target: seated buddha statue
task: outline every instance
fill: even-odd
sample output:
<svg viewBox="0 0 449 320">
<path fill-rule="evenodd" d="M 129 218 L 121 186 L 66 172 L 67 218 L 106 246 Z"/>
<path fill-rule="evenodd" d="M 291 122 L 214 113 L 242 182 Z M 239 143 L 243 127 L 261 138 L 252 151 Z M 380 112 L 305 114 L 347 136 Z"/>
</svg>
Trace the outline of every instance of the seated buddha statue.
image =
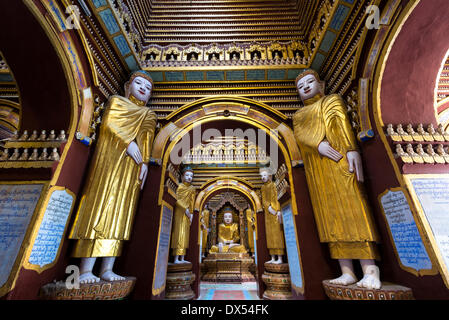
<svg viewBox="0 0 449 320">
<path fill-rule="evenodd" d="M 230 252 L 235 253 L 246 253 L 247 251 L 245 247 L 239 243 L 240 238 L 239 233 L 239 227 L 237 223 L 233 222 L 233 217 L 232 212 L 225 212 L 223 216 L 223 223 L 220 224 L 218 228 L 218 245 L 213 245 L 209 253 L 226 253 Z"/>
</svg>

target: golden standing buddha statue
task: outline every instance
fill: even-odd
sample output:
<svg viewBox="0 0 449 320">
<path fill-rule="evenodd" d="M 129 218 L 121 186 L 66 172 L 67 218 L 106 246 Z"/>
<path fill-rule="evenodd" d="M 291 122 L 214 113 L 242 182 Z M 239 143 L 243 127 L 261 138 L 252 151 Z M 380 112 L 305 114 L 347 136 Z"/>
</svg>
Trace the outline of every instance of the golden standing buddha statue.
<svg viewBox="0 0 449 320">
<path fill-rule="evenodd" d="M 254 239 L 254 234 L 256 231 L 256 225 L 254 213 L 249 207 L 247 210 L 246 208 L 246 215 L 248 231 L 248 241 L 250 252 L 254 253 L 255 252 Z"/>
<path fill-rule="evenodd" d="M 218 228 L 218 245 L 215 245 L 211 248 L 210 253 L 225 253 L 229 252 L 238 253 L 246 253 L 247 251 L 245 247 L 239 243 L 240 239 L 239 232 L 239 225 L 233 221 L 233 217 L 232 212 L 228 211 L 223 213 L 223 223 L 220 224 Z"/>
<path fill-rule="evenodd" d="M 312 70 L 307 70 L 298 76 L 296 80 L 297 88 L 305 106 L 296 112 L 293 118 L 294 134 L 301 151 L 320 240 L 329 244 L 331 258 L 339 260 L 342 276 L 330 282 L 335 284 L 348 285 L 357 281 L 353 268 L 352 259 L 359 259 L 365 276 L 356 285 L 377 290 L 381 285 L 379 271 L 373 260 L 379 258 L 376 245 L 378 237 L 362 184 L 363 178 L 362 164 L 353 132 L 346 114 L 344 103 L 341 97 L 336 94 L 324 96 L 324 83 L 321 83 L 318 74 Z"/>
<path fill-rule="evenodd" d="M 204 209 L 203 209 L 201 217 L 201 221 L 202 243 L 202 255 L 204 258 L 206 250 L 207 246 L 207 241 L 209 230 L 209 220 L 210 212 L 208 209 L 207 205 L 205 205 Z"/>
<path fill-rule="evenodd" d="M 264 183 L 261 188 L 262 201 L 265 217 L 265 223 L 267 247 L 272 258 L 267 263 L 281 264 L 283 261 L 282 256 L 285 255 L 285 245 L 284 236 L 281 224 L 282 224 L 282 216 L 280 210 L 280 205 L 278 201 L 276 185 L 272 180 L 272 175 L 268 168 L 264 168 L 260 170 L 261 179 Z"/>
<path fill-rule="evenodd" d="M 150 98 L 153 84 L 150 75 L 144 71 L 137 71 L 131 75 L 130 79 L 125 85 L 125 97 L 113 96 L 109 99 L 101 126 L 99 136 L 88 174 L 75 220 L 70 232 L 69 238 L 76 240 L 72 257 L 82 258 L 80 272 L 80 283 L 97 283 L 100 279 L 92 274 L 92 270 L 97 257 L 104 257 L 100 273 L 100 278 L 107 281 L 124 280 L 111 271 L 116 257 L 121 255 L 123 242 L 129 239 L 140 190 L 142 189 L 145 182 L 148 170 L 147 164 L 150 159 L 151 146 L 155 131 L 157 118 L 155 113 L 145 106 Z"/>
<path fill-rule="evenodd" d="M 184 259 L 189 245 L 190 226 L 192 222 L 196 192 L 195 187 L 191 185 L 194 173 L 190 167 L 185 167 L 182 171 L 182 182 L 178 187 L 176 193 L 176 198 L 177 200 L 175 209 L 171 242 L 172 255 L 174 256 L 174 263 L 190 263 Z"/>
</svg>

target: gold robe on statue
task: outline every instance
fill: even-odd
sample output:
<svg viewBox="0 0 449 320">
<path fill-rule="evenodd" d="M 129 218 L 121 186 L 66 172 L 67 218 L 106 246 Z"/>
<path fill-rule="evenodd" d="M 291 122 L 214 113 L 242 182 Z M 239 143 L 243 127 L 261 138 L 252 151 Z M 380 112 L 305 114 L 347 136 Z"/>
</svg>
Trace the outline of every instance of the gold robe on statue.
<svg viewBox="0 0 449 320">
<path fill-rule="evenodd" d="M 223 223 L 219 225 L 218 238 L 218 243 L 223 243 L 227 241 L 233 241 L 234 244 L 240 240 L 239 231 L 239 227 L 237 223 L 232 223 L 228 225 Z M 247 252 L 246 248 L 242 245 L 233 246 L 229 249 L 229 245 L 223 245 L 223 253 L 231 252 L 238 253 L 245 253 Z M 214 245 L 209 252 L 214 253 L 218 253 L 220 248 L 216 245 Z"/>
<path fill-rule="evenodd" d="M 209 217 L 210 213 L 208 209 L 204 210 L 203 209 L 201 221 L 203 225 L 204 225 L 206 229 L 204 230 L 202 230 L 202 252 L 206 252 L 207 242 L 208 233 L 209 223 Z"/>
<path fill-rule="evenodd" d="M 255 226 L 255 222 L 253 222 L 253 218 L 254 218 L 253 212 L 251 209 L 247 209 L 246 212 L 247 223 L 248 231 L 248 243 L 250 250 L 250 252 L 254 252 L 254 238 Z"/>
<path fill-rule="evenodd" d="M 186 251 L 189 246 L 190 224 L 190 220 L 185 213 L 187 207 L 192 215 L 194 211 L 195 191 L 195 187 L 188 183 L 182 182 L 178 187 L 176 193 L 177 200 L 175 208 L 175 212 L 174 217 L 171 243 L 171 247 L 174 255 L 179 255 L 181 256 L 186 254 Z"/>
<path fill-rule="evenodd" d="M 145 163 L 149 163 L 151 147 L 156 125 L 156 115 L 149 108 L 136 105 L 128 99 L 120 96 L 114 96 L 109 99 L 104 115 L 99 136 L 82 195 L 78 211 L 69 238 L 77 240 L 73 253 L 73 257 L 105 257 L 120 256 L 123 242 L 129 239 L 137 203 L 142 183 L 139 178 L 140 167 L 126 152 L 128 146 L 133 140 L 137 143 Z"/>
<path fill-rule="evenodd" d="M 329 243 L 332 259 L 376 259 L 378 255 L 375 244 L 378 238 L 362 185 L 357 181 L 355 173 L 349 172 L 349 167 L 346 155 L 348 151 L 356 151 L 357 147 L 354 135 L 345 111 L 344 103 L 339 95 L 335 94 L 314 99 L 305 102 L 305 106 L 293 115 L 294 134 L 302 154 L 310 196 L 312 201 L 315 218 L 321 242 Z M 331 146 L 344 156 L 338 163 L 318 153 L 318 145 L 326 138 Z"/>
<path fill-rule="evenodd" d="M 277 216 L 270 213 L 268 209 L 270 205 L 276 212 L 280 210 L 280 205 L 277 199 L 277 192 L 275 183 L 272 181 L 267 181 L 261 188 L 262 200 L 265 216 L 265 222 L 266 236 L 267 246 L 270 255 L 285 255 L 285 248 L 284 237 L 282 227 L 278 221 Z"/>
</svg>

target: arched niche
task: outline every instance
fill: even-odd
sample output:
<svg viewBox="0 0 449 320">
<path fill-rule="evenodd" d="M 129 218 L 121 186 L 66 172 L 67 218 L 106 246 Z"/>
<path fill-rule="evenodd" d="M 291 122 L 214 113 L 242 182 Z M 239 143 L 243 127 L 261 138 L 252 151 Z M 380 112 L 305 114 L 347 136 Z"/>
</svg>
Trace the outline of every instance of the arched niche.
<svg viewBox="0 0 449 320">
<path fill-rule="evenodd" d="M 218 192 L 229 189 L 237 191 L 245 197 L 251 205 L 251 207 L 257 212 L 263 211 L 260 199 L 256 193 L 251 185 L 243 179 L 235 177 L 231 177 L 227 178 L 220 177 L 211 180 L 204 184 L 201 188 L 196 198 L 195 205 L 195 211 L 199 211 L 203 208 L 205 203 L 214 195 Z"/>
<path fill-rule="evenodd" d="M 21 97 L 22 118 L 21 123 L 21 130 L 52 130 L 69 129 L 72 116 L 72 93 L 69 87 L 70 82 L 67 78 L 62 62 L 61 55 L 53 45 L 44 29 L 23 1 L 13 1 L 6 6 L 2 6 L 2 19 L 0 19 L 0 29 L 6 31 L 0 34 L 0 42 L 1 50 L 14 75 Z"/>
<path fill-rule="evenodd" d="M 440 8 L 447 8 L 447 0 L 434 0 L 432 1 L 415 1 L 413 9 L 403 24 L 399 26 L 394 30 L 396 34 L 385 57 L 379 62 L 382 69 L 380 73 L 379 116 L 382 124 L 412 123 L 437 124 L 436 112 L 434 104 L 434 97 L 436 82 L 441 67 L 441 63 L 447 54 L 449 43 L 449 22 L 446 11 Z"/>
</svg>

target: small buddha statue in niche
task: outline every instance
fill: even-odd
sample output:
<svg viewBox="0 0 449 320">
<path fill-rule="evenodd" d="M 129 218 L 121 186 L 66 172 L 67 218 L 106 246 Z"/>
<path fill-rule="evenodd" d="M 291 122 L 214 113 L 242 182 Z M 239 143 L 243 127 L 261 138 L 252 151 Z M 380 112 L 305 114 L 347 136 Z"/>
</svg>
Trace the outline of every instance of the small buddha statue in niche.
<svg viewBox="0 0 449 320">
<path fill-rule="evenodd" d="M 433 137 L 429 132 L 425 131 L 422 123 L 420 123 L 419 125 L 418 123 L 417 129 L 416 131 L 422 136 L 425 141 L 433 141 Z"/>
<path fill-rule="evenodd" d="M 437 129 L 436 129 L 439 134 L 442 135 L 445 141 L 449 141 L 449 133 L 444 130 L 446 129 L 444 129 L 442 124 L 441 123 L 439 124 L 438 125 Z"/>
<path fill-rule="evenodd" d="M 418 153 L 417 154 L 413 148 L 412 144 L 407 144 L 406 148 L 406 152 L 410 155 L 413 160 L 413 162 L 418 163 L 424 163 L 424 159 Z"/>
<path fill-rule="evenodd" d="M 18 140 L 19 137 L 18 132 L 16 129 L 13 134 L 9 140 L 15 141 Z"/>
<path fill-rule="evenodd" d="M 47 150 L 47 148 L 43 148 L 43 150 L 41 154 L 38 158 L 39 161 L 44 161 L 48 160 L 49 156 Z"/>
<path fill-rule="evenodd" d="M 37 161 L 39 157 L 38 150 L 37 148 L 34 148 L 32 153 L 29 158 L 29 160 L 33 161 Z"/>
<path fill-rule="evenodd" d="M 47 138 L 48 141 L 52 141 L 56 139 L 56 135 L 54 130 L 51 130 L 50 133 Z"/>
<path fill-rule="evenodd" d="M 396 131 L 401 135 L 402 140 L 407 141 L 413 141 L 413 137 L 407 132 L 404 130 L 402 124 L 398 124 L 397 127 Z"/>
<path fill-rule="evenodd" d="M 190 61 L 197 61 L 198 59 L 197 60 L 197 55 L 196 54 L 192 54 L 190 57 Z"/>
<path fill-rule="evenodd" d="M 12 155 L 11 156 L 8 160 L 11 161 L 17 161 L 20 157 L 19 149 L 17 148 L 15 148 Z"/>
<path fill-rule="evenodd" d="M 66 140 L 66 137 L 65 130 L 61 130 L 60 133 L 56 139 L 58 141 L 62 141 Z"/>
<path fill-rule="evenodd" d="M 418 144 L 416 148 L 416 153 L 422 157 L 425 163 L 429 163 L 430 164 L 434 163 L 434 161 L 433 157 L 426 153 L 423 148 L 422 144 Z"/>
<path fill-rule="evenodd" d="M 240 239 L 239 232 L 239 227 L 237 223 L 233 222 L 233 215 L 231 211 L 228 211 L 223 213 L 223 222 L 218 227 L 218 245 L 213 245 L 209 253 L 226 253 L 230 252 L 237 253 L 246 253 L 247 251 L 245 247 L 239 243 Z"/>
<path fill-rule="evenodd" d="M 411 136 L 414 141 L 423 141 L 423 137 L 414 130 L 412 125 L 410 124 L 408 124 L 406 128 L 407 133 Z"/>
<path fill-rule="evenodd" d="M 264 184 L 261 186 L 262 203 L 264 211 L 267 247 L 271 258 L 267 263 L 279 264 L 283 264 L 283 257 L 285 254 L 285 243 L 282 225 L 282 217 L 280 204 L 278 200 L 276 185 L 272 180 L 272 175 L 269 168 L 261 168 L 260 173 L 261 179 Z"/>
<path fill-rule="evenodd" d="M 80 195 L 81 201 L 72 227 L 68 238 L 75 240 L 72 257 L 81 258 L 80 271 L 80 283 L 95 283 L 101 279 L 105 281 L 117 281 L 126 279 L 112 272 L 116 258 L 120 256 L 125 241 L 129 241 L 134 214 L 136 210 L 140 191 L 144 186 L 148 172 L 148 164 L 151 153 L 151 144 L 155 131 L 157 119 L 156 114 L 146 106 L 151 96 L 153 85 L 150 75 L 145 71 L 135 71 L 125 85 L 125 97 L 115 95 L 109 98 L 100 128 L 100 135 L 92 159 L 85 185 Z M 102 258 L 102 264 L 99 271 L 99 278 L 92 273 L 97 258 Z"/>
<path fill-rule="evenodd" d="M 400 135 L 395 131 L 393 126 L 392 124 L 388 124 L 387 127 L 387 136 L 388 136 L 394 141 L 402 141 L 402 139 Z"/>
<path fill-rule="evenodd" d="M 449 154 L 447 154 L 444 148 L 444 145 L 442 144 L 438 144 L 437 146 L 436 153 L 440 156 L 445 160 L 445 162 L 449 164 Z"/>
<path fill-rule="evenodd" d="M 176 196 L 177 201 L 175 206 L 171 243 L 172 254 L 174 257 L 174 264 L 190 263 L 184 259 L 189 245 L 190 226 L 192 222 L 194 209 L 194 204 L 196 193 L 195 187 L 191 185 L 194 175 L 193 170 L 188 166 L 183 168 L 182 173 L 182 183 L 177 187 Z"/>
<path fill-rule="evenodd" d="M 410 155 L 404 151 L 401 144 L 397 144 L 396 147 L 396 157 L 400 157 L 403 162 L 406 163 L 413 163 L 413 161 Z"/>
<path fill-rule="evenodd" d="M 24 141 L 28 140 L 29 134 L 28 136 L 28 131 L 26 130 L 25 129 L 23 133 L 18 140 L 20 141 Z"/>
<path fill-rule="evenodd" d="M 427 132 L 432 135 L 435 141 L 437 141 L 441 142 L 445 140 L 443 136 L 434 128 L 432 123 L 430 124 L 429 124 L 427 128 Z"/>
<path fill-rule="evenodd" d="M 275 51 L 274 54 L 273 59 L 276 60 L 280 60 L 281 58 L 278 51 Z"/>
<path fill-rule="evenodd" d="M 443 164 L 445 163 L 445 159 L 437 153 L 435 151 L 432 145 L 433 144 L 427 144 L 425 150 L 425 152 L 433 158 L 436 163 Z"/>
<path fill-rule="evenodd" d="M 59 155 L 58 150 L 57 148 L 53 148 L 52 153 L 50 155 L 49 159 L 52 161 L 58 161 L 60 160 L 60 156 Z"/>
<path fill-rule="evenodd" d="M 297 111 L 293 116 L 294 134 L 304 160 L 305 171 L 320 241 L 328 244 L 332 258 L 338 260 L 342 276 L 331 280 L 330 283 L 340 285 L 348 285 L 356 283 L 360 287 L 371 289 L 379 289 L 381 285 L 379 269 L 374 262 L 380 258 L 376 244 L 379 239 L 363 185 L 364 178 L 361 155 L 358 150 L 358 146 L 347 115 L 344 101 L 339 94 L 324 95 L 325 86 L 316 71 L 309 69 L 300 74 L 295 81 L 301 99 L 305 106 Z M 363 273 L 363 278 L 357 282 L 357 278 L 354 272 L 353 260 L 359 260 Z"/>
<path fill-rule="evenodd" d="M 0 157 L 0 161 L 7 161 L 9 157 L 9 149 L 7 148 L 5 149 L 4 149 Z"/>
<path fill-rule="evenodd" d="M 25 148 L 22 153 L 18 160 L 19 161 L 27 161 L 29 159 L 29 155 L 28 150 L 29 149 Z"/>
<path fill-rule="evenodd" d="M 40 135 L 37 140 L 39 141 L 43 141 L 47 140 L 47 137 L 46 130 L 42 130 L 41 134 Z"/>
<path fill-rule="evenodd" d="M 38 132 L 37 130 L 33 130 L 32 135 L 30 136 L 28 140 L 31 141 L 36 141 L 38 138 Z"/>
</svg>

